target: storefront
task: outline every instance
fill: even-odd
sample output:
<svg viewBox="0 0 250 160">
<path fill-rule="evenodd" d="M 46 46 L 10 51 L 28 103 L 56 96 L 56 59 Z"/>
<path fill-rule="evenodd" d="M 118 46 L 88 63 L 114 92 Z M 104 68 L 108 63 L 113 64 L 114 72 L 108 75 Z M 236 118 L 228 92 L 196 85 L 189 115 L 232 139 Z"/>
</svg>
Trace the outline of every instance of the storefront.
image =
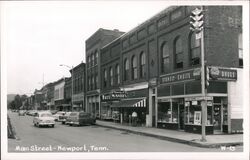
<svg viewBox="0 0 250 160">
<path fill-rule="evenodd" d="M 85 100 L 84 93 L 80 93 L 78 94 L 74 94 L 73 97 L 73 105 L 72 110 L 75 111 L 86 111 L 84 104 L 85 104 Z"/>
<path fill-rule="evenodd" d="M 207 115 L 206 128 L 206 134 L 212 134 L 231 133 L 231 130 L 228 128 L 232 128 L 232 124 L 228 125 L 231 121 L 231 117 L 230 115 L 234 114 L 230 107 L 229 102 L 228 95 L 232 93 L 228 93 L 229 82 L 227 81 L 236 81 L 236 70 L 232 70 L 226 69 L 227 72 L 232 72 L 231 75 L 234 74 L 234 77 L 231 76 L 231 80 L 226 77 L 231 74 L 224 75 L 223 80 L 219 80 L 219 75 L 217 79 L 212 79 L 209 81 L 209 85 L 207 89 L 206 97 L 202 97 L 201 92 L 201 82 L 198 77 L 197 79 L 193 76 L 198 73 L 194 70 L 185 71 L 169 75 L 162 76 L 161 82 L 163 82 L 162 79 L 175 80 L 165 84 L 163 83 L 158 86 L 158 93 L 157 120 L 157 127 L 162 128 L 178 130 L 183 130 L 187 132 L 196 133 L 201 133 L 202 116 L 202 110 L 201 103 L 205 101 L 207 106 L 206 111 Z M 186 75 L 187 79 L 180 80 L 181 75 Z M 222 73 L 226 70 L 220 68 L 218 73 Z"/>
</svg>

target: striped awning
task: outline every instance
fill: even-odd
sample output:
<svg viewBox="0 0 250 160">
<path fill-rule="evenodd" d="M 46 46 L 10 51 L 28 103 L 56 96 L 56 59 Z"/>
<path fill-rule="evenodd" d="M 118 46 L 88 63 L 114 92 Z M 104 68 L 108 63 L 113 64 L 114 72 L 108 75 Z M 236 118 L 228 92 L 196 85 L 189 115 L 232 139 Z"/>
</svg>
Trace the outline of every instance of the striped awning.
<svg viewBox="0 0 250 160">
<path fill-rule="evenodd" d="M 119 108 L 124 107 L 146 107 L 146 99 L 128 99 L 126 100 L 122 100 L 119 102 L 115 103 L 112 105 L 111 106 L 112 108 L 116 108 L 121 107 Z"/>
</svg>

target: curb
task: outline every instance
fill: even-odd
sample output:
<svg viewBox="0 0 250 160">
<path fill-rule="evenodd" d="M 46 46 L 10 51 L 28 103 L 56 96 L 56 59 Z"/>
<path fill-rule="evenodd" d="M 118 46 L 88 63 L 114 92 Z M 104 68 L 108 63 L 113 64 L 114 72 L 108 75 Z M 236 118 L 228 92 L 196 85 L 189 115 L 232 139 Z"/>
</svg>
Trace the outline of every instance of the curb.
<svg viewBox="0 0 250 160">
<path fill-rule="evenodd" d="M 134 134 L 147 136 L 152 137 L 163 140 L 185 144 L 198 147 L 207 148 L 220 148 L 222 146 L 234 146 L 243 145 L 243 142 L 233 142 L 227 143 L 205 144 L 199 143 L 194 141 L 190 141 L 176 138 L 164 136 L 152 134 L 151 133 L 147 133 L 139 131 L 136 131 L 128 129 L 121 128 L 112 126 L 104 125 L 96 123 L 97 126 L 101 126 L 104 127 L 118 130 L 125 131 L 129 133 L 133 133 Z"/>
<path fill-rule="evenodd" d="M 15 130 L 13 125 L 12 124 L 10 119 L 8 115 L 7 117 L 7 121 L 8 125 L 7 126 L 8 134 L 8 138 L 13 139 L 19 140 L 19 138 L 18 138 Z"/>
</svg>

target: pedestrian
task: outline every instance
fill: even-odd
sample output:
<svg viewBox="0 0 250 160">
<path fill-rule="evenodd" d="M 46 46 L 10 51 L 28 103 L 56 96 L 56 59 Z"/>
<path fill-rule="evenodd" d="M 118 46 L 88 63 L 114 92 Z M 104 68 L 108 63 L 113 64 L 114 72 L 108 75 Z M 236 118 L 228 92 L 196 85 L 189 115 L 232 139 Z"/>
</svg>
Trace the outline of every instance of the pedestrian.
<svg viewBox="0 0 250 160">
<path fill-rule="evenodd" d="M 135 126 L 137 125 L 137 113 L 134 111 L 132 114 L 132 125 Z"/>
</svg>

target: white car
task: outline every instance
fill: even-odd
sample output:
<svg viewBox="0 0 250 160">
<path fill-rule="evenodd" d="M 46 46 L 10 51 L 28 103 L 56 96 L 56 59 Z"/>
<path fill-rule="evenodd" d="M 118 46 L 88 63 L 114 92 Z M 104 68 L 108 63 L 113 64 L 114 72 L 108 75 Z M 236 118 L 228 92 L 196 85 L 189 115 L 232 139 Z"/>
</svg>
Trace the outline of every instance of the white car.
<svg viewBox="0 0 250 160">
<path fill-rule="evenodd" d="M 49 126 L 54 127 L 55 123 L 55 121 L 51 113 L 49 112 L 40 112 L 36 113 L 33 119 L 33 122 L 34 126 L 39 126 L 37 127 L 45 126 Z"/>
<path fill-rule="evenodd" d="M 60 111 L 58 112 L 57 113 L 53 115 L 55 121 L 58 121 L 59 120 L 59 116 L 63 116 L 66 112 Z"/>
</svg>

